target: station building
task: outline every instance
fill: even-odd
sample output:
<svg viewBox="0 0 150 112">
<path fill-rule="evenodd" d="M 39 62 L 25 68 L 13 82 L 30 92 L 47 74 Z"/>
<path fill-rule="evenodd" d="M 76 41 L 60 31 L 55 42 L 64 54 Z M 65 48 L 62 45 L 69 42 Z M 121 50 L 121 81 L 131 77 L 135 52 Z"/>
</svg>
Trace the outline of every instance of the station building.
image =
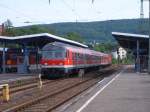
<svg viewBox="0 0 150 112">
<path fill-rule="evenodd" d="M 128 33 L 116 32 L 112 32 L 112 34 L 120 45 L 122 47 L 131 51 L 134 57 L 135 61 L 135 71 L 138 72 L 142 72 L 147 71 L 148 67 L 148 50 L 149 40 L 149 36 L 147 35 L 136 34 Z"/>
</svg>

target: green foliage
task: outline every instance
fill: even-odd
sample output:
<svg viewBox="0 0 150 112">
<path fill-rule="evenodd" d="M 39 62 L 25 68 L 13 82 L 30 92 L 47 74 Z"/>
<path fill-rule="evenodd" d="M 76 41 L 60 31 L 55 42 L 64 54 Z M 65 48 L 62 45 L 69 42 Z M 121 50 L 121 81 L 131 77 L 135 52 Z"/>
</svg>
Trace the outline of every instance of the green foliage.
<svg viewBox="0 0 150 112">
<path fill-rule="evenodd" d="M 115 49 L 117 49 L 118 45 L 117 44 L 107 43 L 102 43 L 94 45 L 94 50 L 104 52 L 110 52 Z"/>
<path fill-rule="evenodd" d="M 127 54 L 127 57 L 121 60 L 118 60 L 113 58 L 112 60 L 112 64 L 134 64 L 134 59 L 133 55 L 129 54 Z"/>
<path fill-rule="evenodd" d="M 15 28 L 10 28 L 6 29 L 6 33 L 5 31 L 4 35 L 9 36 L 15 36 L 28 35 L 33 34 L 44 33 L 48 33 L 55 34 L 55 31 L 51 29 L 51 30 L 41 26 L 29 26 L 31 27 L 27 27 Z M 74 32 L 70 32 L 68 33 L 63 37 L 71 40 L 77 41 L 82 43 L 83 41 L 83 39 L 78 33 Z"/>
<path fill-rule="evenodd" d="M 87 43 L 94 42 L 94 41 L 100 43 L 110 43 L 112 44 L 116 43 L 115 39 L 114 38 L 111 33 L 111 32 L 115 31 L 116 32 L 124 32 L 131 33 L 144 34 L 148 34 L 148 19 L 142 19 L 142 23 L 143 23 L 142 27 L 140 27 L 141 20 L 139 19 L 125 19 L 123 20 L 114 20 L 95 22 L 86 22 L 70 23 L 72 22 L 64 23 L 46 24 L 37 25 L 31 26 L 27 26 L 23 27 L 15 28 L 8 29 L 6 35 L 13 36 L 23 35 L 37 33 L 45 33 L 45 32 L 54 34 L 70 39 L 81 42 L 84 41 Z M 104 52 L 103 48 L 100 49 Z M 73 37 L 78 36 L 75 38 Z M 100 48 L 95 48 L 98 49 Z"/>
<path fill-rule="evenodd" d="M 116 43 L 115 39 L 114 38 L 111 33 L 111 32 L 115 31 L 116 32 L 124 32 L 131 33 L 144 34 L 148 34 L 148 19 L 143 19 L 143 28 L 142 30 L 140 26 L 141 20 L 139 19 L 124 19 L 122 20 L 111 20 L 107 21 L 93 22 L 87 22 L 71 23 L 72 22 L 64 23 L 58 23 L 54 24 L 40 25 L 47 28 L 51 28 L 55 29 L 56 33 L 56 34 L 64 36 L 65 35 L 69 32 L 75 32 L 82 36 L 83 37 L 85 41 L 89 43 L 95 41 L 101 43 L 105 43 L 107 42 L 112 43 Z"/>
<path fill-rule="evenodd" d="M 45 33 L 49 33 L 53 34 L 56 32 L 54 30 L 50 30 L 43 27 L 37 26 L 31 26 L 27 28 L 26 27 L 16 28 L 12 28 L 6 29 L 6 33 L 5 31 L 4 35 L 9 36 L 15 36 L 28 35 L 32 34 Z"/>
<path fill-rule="evenodd" d="M 112 58 L 114 59 L 112 59 L 112 64 L 119 64 L 117 59 Z"/>
<path fill-rule="evenodd" d="M 134 64 L 134 59 L 133 55 L 129 54 L 127 54 L 127 58 L 126 58 L 121 62 L 124 64 Z"/>
<path fill-rule="evenodd" d="M 68 34 L 64 37 L 71 40 L 77 41 L 81 43 L 83 42 L 83 39 L 78 33 L 74 32 L 71 32 L 67 33 Z"/>
<path fill-rule="evenodd" d="M 7 29 L 13 27 L 13 26 L 12 22 L 8 19 L 4 22 L 4 27 Z"/>
</svg>

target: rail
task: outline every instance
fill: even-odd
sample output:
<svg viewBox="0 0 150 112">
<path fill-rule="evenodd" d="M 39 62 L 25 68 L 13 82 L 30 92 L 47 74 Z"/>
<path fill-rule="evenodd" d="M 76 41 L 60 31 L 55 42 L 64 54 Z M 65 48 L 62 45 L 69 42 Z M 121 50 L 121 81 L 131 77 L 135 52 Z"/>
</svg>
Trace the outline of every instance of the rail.
<svg viewBox="0 0 150 112">
<path fill-rule="evenodd" d="M 97 82 L 99 76 L 101 77 L 99 78 L 104 78 L 105 76 L 104 77 L 100 75 L 96 75 L 96 78 L 94 75 L 93 79 L 94 77 L 93 81 L 89 81 L 92 79 L 88 79 L 84 80 L 86 79 L 83 80 L 83 79 L 78 82 L 79 83 L 74 83 L 74 85 L 71 81 L 71 85 L 69 85 L 57 90 L 58 91 L 54 91 L 47 94 L 42 95 L 38 97 L 35 98 L 37 99 L 30 99 L 23 103 L 17 105 L 11 106 L 8 108 L 3 110 L 4 112 L 21 111 L 30 110 L 30 112 L 33 110 L 34 111 L 35 111 L 37 106 L 37 109 L 42 106 L 42 109 L 46 112 L 50 111 L 56 108 L 65 102 L 69 100 L 75 96 L 81 93 L 85 90 L 89 88 Z M 115 69 L 119 67 L 113 67 L 108 70 L 108 72 L 106 69 L 107 76 L 118 70 L 119 69 Z M 49 103 L 53 105 L 47 107 L 47 103 L 48 105 Z M 94 72 L 94 74 L 97 74 L 97 72 Z M 80 86 L 78 85 L 82 85 L 82 87 Z M 39 88 L 41 87 L 39 86 L 38 86 Z M 45 105 L 43 106 L 41 105 Z M 77 87 L 78 86 L 80 87 Z M 53 99 L 55 100 L 52 100 Z M 35 108 L 32 108 L 33 107 Z"/>
</svg>

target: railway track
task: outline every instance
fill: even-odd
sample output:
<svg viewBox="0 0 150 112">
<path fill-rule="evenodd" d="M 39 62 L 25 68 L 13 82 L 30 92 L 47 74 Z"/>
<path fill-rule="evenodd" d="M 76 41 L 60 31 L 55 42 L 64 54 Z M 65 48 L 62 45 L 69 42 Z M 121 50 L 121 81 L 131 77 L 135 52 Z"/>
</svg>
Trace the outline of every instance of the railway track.
<svg viewBox="0 0 150 112">
<path fill-rule="evenodd" d="M 49 83 L 45 85 L 40 89 L 36 87 L 37 88 L 30 89 L 26 91 L 25 90 L 20 92 L 15 93 L 12 95 L 11 96 L 11 100 L 9 102 L 3 103 L 2 103 L 0 107 L 0 111 L 3 111 L 9 108 L 14 107 L 17 105 L 19 105 L 25 103 L 26 101 L 30 101 L 31 99 L 35 99 L 40 97 L 43 96 L 44 96 L 49 93 L 53 94 L 55 92 L 59 90 L 64 88 L 65 87 L 74 84 L 72 83 L 76 83 L 82 80 L 79 78 L 66 78 L 68 79 L 63 79 L 54 81 L 53 83 Z M 15 111 L 10 111 L 13 112 Z"/>
<path fill-rule="evenodd" d="M 34 77 L 34 78 L 20 79 L 14 80 L 16 79 L 9 79 L 2 83 L 0 84 L 5 84 L 3 83 L 7 84 L 5 83 L 9 84 L 10 88 L 14 88 L 17 87 L 22 86 L 33 83 L 36 83 L 38 79 L 38 77 Z"/>
<path fill-rule="evenodd" d="M 84 80 L 80 82 L 64 88 L 62 90 L 58 90 L 57 92 L 51 94 L 51 93 L 44 96 L 42 96 L 36 99 L 31 100 L 20 105 L 14 107 L 10 109 L 3 111 L 6 112 L 48 112 L 52 110 L 62 104 L 70 99 L 75 96 L 79 94 L 87 89 L 93 85 L 97 82 L 97 78 L 93 78 L 95 79 L 90 79 Z M 63 98 L 64 96 L 65 98 L 65 99 Z"/>
<path fill-rule="evenodd" d="M 25 91 L 25 90 L 37 87 L 38 80 L 37 82 L 24 84 L 23 85 L 15 86 L 10 87 L 10 94 L 16 93 L 21 91 Z M 45 84 L 56 82 L 54 80 L 52 81 L 53 80 L 48 81 L 50 80 L 44 80 L 43 83 L 43 85 L 47 85 Z M 0 90 L 0 95 L 2 95 L 2 93 Z"/>
<path fill-rule="evenodd" d="M 48 112 L 56 108 L 67 101 L 81 93 L 86 90 L 105 77 L 100 75 L 100 77 L 99 78 L 95 78 L 81 79 L 80 80 L 74 79 L 66 79 L 59 81 L 55 81 L 57 82 L 44 86 L 48 86 L 45 88 L 44 87 L 42 91 L 46 91 L 46 90 L 48 91 L 43 94 L 40 93 L 40 96 L 36 97 L 37 96 L 33 94 L 34 97 L 26 99 L 23 100 L 25 101 L 17 104 L 18 105 L 13 105 L 8 107 L 4 109 L 1 110 L 4 112 Z M 115 69 L 110 68 L 113 70 L 109 70 L 107 71 L 107 75 L 111 74 L 118 69 L 115 68 Z M 37 88 L 37 83 L 36 86 Z M 35 93 L 34 91 L 33 93 Z M 64 84 L 65 83 L 67 84 Z"/>
</svg>

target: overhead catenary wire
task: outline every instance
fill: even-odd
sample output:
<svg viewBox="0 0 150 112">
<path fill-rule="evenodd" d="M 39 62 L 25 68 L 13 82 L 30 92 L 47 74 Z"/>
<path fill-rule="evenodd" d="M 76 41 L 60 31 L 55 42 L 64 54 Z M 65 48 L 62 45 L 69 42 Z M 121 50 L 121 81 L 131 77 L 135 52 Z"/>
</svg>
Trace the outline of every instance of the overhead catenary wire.
<svg viewBox="0 0 150 112">
<path fill-rule="evenodd" d="M 28 17 L 29 19 L 29 15 L 27 15 L 22 12 L 15 9 L 9 7 L 3 4 L 0 4 L 0 6 L 9 10 L 12 12 L 13 12 L 19 15 L 23 15 L 24 17 Z M 30 18 L 34 19 L 31 17 L 30 17 Z"/>
<path fill-rule="evenodd" d="M 9 10 L 14 13 L 16 13 L 17 16 L 19 15 L 20 17 L 20 15 L 28 19 L 30 19 L 30 20 L 29 22 L 29 20 L 25 20 L 24 24 L 25 23 L 45 23 L 43 21 L 30 21 L 32 20 L 35 20 L 37 18 L 33 18 L 33 16 L 28 15 L 22 12 L 8 6 L 3 4 L 0 4 L 0 6 Z M 73 8 L 64 0 L 61 1 L 66 5 L 68 9 L 72 11 L 76 16 L 76 20 L 77 22 L 77 18 L 81 18 L 79 14 L 75 11 L 75 7 Z M 49 0 L 49 4 L 51 4 L 51 0 Z M 17 17 L 17 18 L 18 18 L 19 17 Z"/>
<path fill-rule="evenodd" d="M 33 20 L 37 19 L 32 16 L 26 14 L 13 8 L 6 6 L 8 5 L 0 4 L 0 6 L 4 8 L 9 10 L 10 11 L 17 14 L 15 15 L 18 16 L 18 15 L 21 16 L 20 15 L 26 18 L 32 20 Z M 25 20 L 24 24 L 25 22 L 28 23 L 26 22 L 31 23 L 45 23 L 42 21 L 34 21 L 30 22 L 32 21 Z M 20 17 L 17 17 L 17 19 L 18 18 Z"/>
<path fill-rule="evenodd" d="M 3 4 L 0 3 L 0 7 L 2 7 L 6 9 L 7 9 L 15 14 L 16 14 L 16 18 L 26 18 L 26 21 L 25 19 L 23 23 L 29 24 L 30 23 L 46 23 L 43 21 L 34 21 L 38 18 L 32 16 L 32 15 L 27 14 L 20 10 L 18 10 L 15 8 L 13 8 L 7 5 Z M 72 11 L 71 12 L 76 16 L 75 18 L 76 22 L 82 20 L 83 16 L 82 18 L 81 16 L 76 10 L 76 0 L 74 0 L 73 5 L 73 7 L 64 0 L 60 0 L 64 3 L 62 4 L 66 4 L 64 5 L 67 6 L 68 9 Z M 50 5 L 52 1 L 52 0 L 48 0 L 49 2 Z M 92 0 L 92 2 L 93 4 L 95 0 Z"/>
<path fill-rule="evenodd" d="M 65 5 L 66 5 L 69 10 L 70 10 L 75 14 L 76 18 L 76 23 L 77 21 L 77 16 L 79 21 L 81 17 L 76 11 L 75 8 L 75 0 L 74 3 L 74 8 L 71 7 L 65 0 L 61 0 L 64 4 Z"/>
<path fill-rule="evenodd" d="M 92 0 L 92 4 L 93 4 L 95 0 Z"/>
</svg>

